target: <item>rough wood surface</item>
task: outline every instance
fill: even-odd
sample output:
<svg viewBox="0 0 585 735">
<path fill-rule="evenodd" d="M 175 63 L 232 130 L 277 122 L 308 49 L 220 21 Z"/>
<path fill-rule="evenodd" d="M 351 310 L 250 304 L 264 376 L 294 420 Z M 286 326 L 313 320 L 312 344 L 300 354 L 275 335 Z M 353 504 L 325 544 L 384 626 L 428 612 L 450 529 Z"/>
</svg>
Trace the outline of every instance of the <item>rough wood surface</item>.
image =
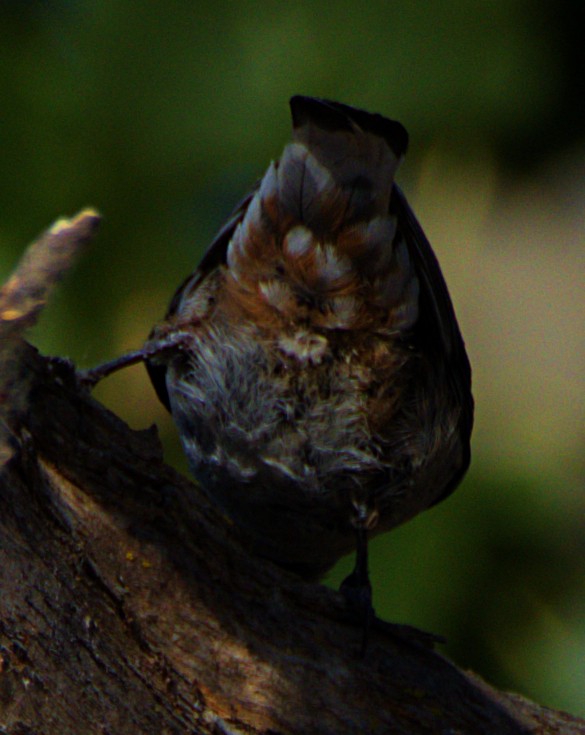
<svg viewBox="0 0 585 735">
<path fill-rule="evenodd" d="M 237 532 L 196 486 L 164 464 L 156 431 L 133 432 L 80 387 L 70 363 L 44 358 L 13 333 L 0 347 L 13 356 L 1 364 L 11 368 L 1 391 L 5 437 L 10 447 L 0 478 L 0 732 L 26 735 L 197 733 L 451 733 L 585 733 L 585 722 L 542 708 L 515 695 L 499 693 L 410 636 L 398 625 L 372 631 L 365 658 L 358 657 L 361 631 L 351 623 L 339 593 L 303 582 L 249 555 Z"/>
</svg>

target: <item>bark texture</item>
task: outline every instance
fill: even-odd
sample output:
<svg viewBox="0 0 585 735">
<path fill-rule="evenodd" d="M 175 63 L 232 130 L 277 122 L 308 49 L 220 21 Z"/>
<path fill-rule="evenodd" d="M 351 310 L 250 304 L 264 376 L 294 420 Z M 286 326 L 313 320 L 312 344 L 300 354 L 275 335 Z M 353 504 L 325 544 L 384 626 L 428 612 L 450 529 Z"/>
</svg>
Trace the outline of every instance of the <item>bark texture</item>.
<svg viewBox="0 0 585 735">
<path fill-rule="evenodd" d="M 236 528 L 211 505 L 199 488 L 164 464 L 156 429 L 134 432 L 97 402 L 78 382 L 73 368 L 67 361 L 44 358 L 22 340 L 22 331 L 34 321 L 51 285 L 31 299 L 23 270 L 15 274 L 20 287 L 0 291 L 0 393 L 4 452 L 0 483 L 0 733 L 29 734 L 290 733 L 429 733 L 456 734 L 585 733 L 585 723 L 563 713 L 547 710 L 519 697 L 498 692 L 433 651 L 425 637 L 400 626 L 378 625 L 371 633 L 365 658 L 358 655 L 362 631 L 352 623 L 339 593 L 306 583 L 250 555 Z M 64 270 L 78 246 L 88 238 L 98 221 L 93 213 L 83 213 L 57 234 L 72 245 L 61 265 Z M 50 262 L 51 230 L 39 242 Z M 43 267 L 52 283 L 59 268 Z"/>
</svg>

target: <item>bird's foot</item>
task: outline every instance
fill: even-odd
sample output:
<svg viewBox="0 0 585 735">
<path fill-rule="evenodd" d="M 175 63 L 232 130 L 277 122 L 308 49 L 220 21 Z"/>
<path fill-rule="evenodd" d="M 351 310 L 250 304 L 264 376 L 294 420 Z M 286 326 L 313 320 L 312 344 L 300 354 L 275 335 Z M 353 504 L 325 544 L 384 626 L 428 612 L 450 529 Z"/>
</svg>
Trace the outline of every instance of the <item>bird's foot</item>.
<svg viewBox="0 0 585 735">
<path fill-rule="evenodd" d="M 393 623 L 382 620 L 375 616 L 371 623 L 371 629 L 394 638 L 411 645 L 420 646 L 428 649 L 432 649 L 438 644 L 447 642 L 443 636 L 422 630 L 413 626 L 405 624 Z"/>
<path fill-rule="evenodd" d="M 340 591 L 345 598 L 349 613 L 351 617 L 362 629 L 362 638 L 360 648 L 360 657 L 364 657 L 366 651 L 369 631 L 372 625 L 377 618 L 375 612 L 372 602 L 372 589 L 368 578 L 363 579 L 361 575 L 354 570 L 349 576 L 344 579 L 340 587 Z"/>
</svg>

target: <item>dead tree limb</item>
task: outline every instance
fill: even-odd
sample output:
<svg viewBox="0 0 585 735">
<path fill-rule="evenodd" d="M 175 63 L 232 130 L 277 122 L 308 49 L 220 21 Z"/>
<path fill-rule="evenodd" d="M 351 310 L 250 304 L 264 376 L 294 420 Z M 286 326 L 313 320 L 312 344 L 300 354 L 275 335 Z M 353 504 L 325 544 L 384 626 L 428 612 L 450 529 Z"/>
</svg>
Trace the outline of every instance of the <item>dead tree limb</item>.
<svg viewBox="0 0 585 735">
<path fill-rule="evenodd" d="M 562 713 L 544 709 L 515 695 L 500 693 L 422 644 L 414 643 L 399 625 L 373 631 L 365 658 L 357 656 L 361 633 L 349 620 L 341 595 L 318 585 L 310 585 L 250 555 L 236 528 L 213 507 L 199 488 L 164 464 L 156 430 L 134 432 L 81 388 L 70 363 L 42 357 L 21 338 L 45 301 L 50 287 L 98 221 L 90 212 L 58 227 L 57 235 L 70 242 L 51 259 L 51 243 L 42 251 L 51 263 L 22 270 L 0 294 L 1 401 L 5 443 L 4 464 L 0 480 L 0 734 L 154 733 L 409 733 L 585 733 L 585 723 Z"/>
</svg>

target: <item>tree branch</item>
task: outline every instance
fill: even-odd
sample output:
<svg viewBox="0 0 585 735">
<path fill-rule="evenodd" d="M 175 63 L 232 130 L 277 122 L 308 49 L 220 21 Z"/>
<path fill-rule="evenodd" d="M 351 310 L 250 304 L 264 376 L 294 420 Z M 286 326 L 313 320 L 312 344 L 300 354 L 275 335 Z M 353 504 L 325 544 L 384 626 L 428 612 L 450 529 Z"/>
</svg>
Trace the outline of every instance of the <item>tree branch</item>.
<svg viewBox="0 0 585 735">
<path fill-rule="evenodd" d="M 48 289 L 22 303 L 33 304 L 19 331 L 8 318 L 10 337 L 2 342 L 3 418 L 12 456 L 5 463 L 0 482 L 0 732 L 15 733 L 277 733 L 542 733 L 585 733 L 585 723 L 567 715 L 546 710 L 515 695 L 498 693 L 473 675 L 465 673 L 399 626 L 386 625 L 372 631 L 365 658 L 358 657 L 361 632 L 349 619 L 342 596 L 321 586 L 308 584 L 249 554 L 239 533 L 196 486 L 165 465 L 155 429 L 135 432 L 93 399 L 78 383 L 73 367 L 67 361 L 43 358 L 21 338 Z M 69 223 L 69 238 L 78 239 L 81 232 Z M 7 311 L 0 297 L 0 314 Z"/>
</svg>

